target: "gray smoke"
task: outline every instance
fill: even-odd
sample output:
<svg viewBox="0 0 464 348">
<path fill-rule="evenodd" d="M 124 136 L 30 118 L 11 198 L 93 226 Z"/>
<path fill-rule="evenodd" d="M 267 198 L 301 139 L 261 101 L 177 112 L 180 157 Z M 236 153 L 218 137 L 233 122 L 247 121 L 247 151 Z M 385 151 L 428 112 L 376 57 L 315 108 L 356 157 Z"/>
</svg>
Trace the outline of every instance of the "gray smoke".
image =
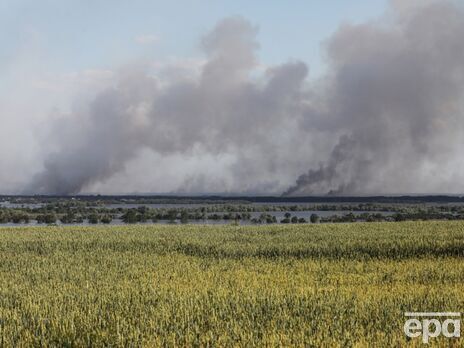
<svg viewBox="0 0 464 348">
<path fill-rule="evenodd" d="M 367 165 L 358 161 L 354 155 L 357 151 L 353 148 L 356 146 L 356 140 L 345 135 L 343 135 L 331 153 L 326 164 L 321 164 L 318 169 L 312 169 L 306 174 L 301 175 L 297 180 L 296 184 L 287 190 L 283 195 L 294 195 L 317 192 L 322 192 L 329 187 L 335 186 L 336 188 L 329 191 L 328 194 L 339 195 L 345 192 L 350 192 L 355 189 L 353 180 L 349 180 L 348 182 L 340 183 L 340 177 L 344 177 L 345 173 L 350 169 L 345 166 L 355 164 L 356 166 Z"/>
<path fill-rule="evenodd" d="M 27 192 L 68 194 L 82 192 L 95 184 L 107 181 L 125 169 L 131 160 L 146 148 L 160 157 L 177 156 L 192 158 L 200 154 L 230 160 L 220 178 L 192 172 L 177 189 L 181 192 L 215 191 L 275 192 L 289 186 L 292 179 L 298 178 L 285 194 L 349 194 L 379 192 L 446 191 L 454 189 L 464 174 L 458 164 L 464 133 L 464 12 L 462 6 L 448 0 L 410 7 L 393 6 L 390 15 L 377 23 L 342 26 L 327 42 L 328 72 L 322 79 L 309 82 L 307 65 L 297 61 L 267 68 L 262 75 L 257 57 L 256 28 L 240 17 L 224 19 L 201 41 L 206 60 L 198 74 L 172 79 L 154 75 L 148 66 L 141 64 L 128 67 L 120 72 L 118 83 L 99 94 L 89 105 L 79 105 L 71 115 L 55 125 L 53 132 L 55 150 L 45 159 L 43 171 L 37 174 L 27 188 Z M 153 167 L 152 171 L 163 172 L 163 168 Z"/>
<path fill-rule="evenodd" d="M 442 0 L 424 5 L 395 7 L 393 17 L 382 23 L 371 23 L 353 26 L 345 25 L 328 41 L 327 50 L 331 70 L 322 85 L 323 91 L 317 104 L 319 108 L 306 116 L 306 127 L 320 127 L 342 134 L 328 159 L 298 178 L 295 185 L 289 188 L 285 193 L 302 195 L 317 193 L 351 194 L 371 192 L 424 192 L 436 190 L 449 191 L 453 184 L 456 192 L 463 187 L 456 183 L 456 172 L 462 159 L 464 111 L 464 13 L 462 5 Z"/>
<path fill-rule="evenodd" d="M 56 150 L 45 161 L 43 171 L 37 175 L 27 189 L 28 192 L 64 194 L 79 193 L 94 183 L 104 181 L 122 170 L 140 149 L 149 149 L 161 156 L 177 155 L 192 156 L 199 152 L 218 156 L 225 154 L 233 155 L 234 163 L 227 169 L 235 181 L 242 184 L 242 190 L 259 191 L 256 184 L 246 185 L 247 177 L 259 179 L 263 185 L 274 180 L 268 180 L 263 173 L 277 171 L 283 156 L 290 152 L 289 146 L 295 144 L 282 144 L 294 131 L 302 102 L 302 86 L 307 74 L 307 67 L 301 62 L 292 62 L 270 69 L 260 78 L 251 76 L 257 65 L 255 53 L 258 46 L 255 40 L 257 29 L 242 18 L 235 17 L 223 20 L 202 41 L 202 47 L 207 56 L 207 60 L 196 78 L 177 78 L 172 81 L 162 81 L 151 73 L 148 67 L 138 65 L 126 68 L 120 77 L 117 85 L 99 94 L 90 105 L 81 107 L 55 127 L 53 131 L 54 139 L 57 143 Z M 199 190 L 191 184 L 208 182 L 203 177 L 192 175 L 178 190 Z"/>
</svg>

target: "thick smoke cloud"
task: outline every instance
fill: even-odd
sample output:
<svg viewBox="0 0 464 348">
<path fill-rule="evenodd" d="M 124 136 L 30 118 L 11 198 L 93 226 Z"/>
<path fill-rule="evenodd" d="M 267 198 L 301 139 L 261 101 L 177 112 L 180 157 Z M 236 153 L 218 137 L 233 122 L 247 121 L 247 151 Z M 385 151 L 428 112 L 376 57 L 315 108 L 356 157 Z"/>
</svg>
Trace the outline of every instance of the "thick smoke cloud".
<svg viewBox="0 0 464 348">
<path fill-rule="evenodd" d="M 46 159 L 43 171 L 36 176 L 26 191 L 33 192 L 65 194 L 78 193 L 93 183 L 106 180 L 124 168 L 126 164 L 141 149 L 147 148 L 162 156 L 181 154 L 187 156 L 200 152 L 218 156 L 222 154 L 232 154 L 235 162 L 229 169 L 236 183 L 241 183 L 246 190 L 246 176 L 254 176 L 266 186 L 265 172 L 278 171 L 282 148 L 285 154 L 290 152 L 289 146 L 281 143 L 286 141 L 287 133 L 294 134 L 302 98 L 302 86 L 307 74 L 307 68 L 303 63 L 293 62 L 268 70 L 262 78 L 252 78 L 251 74 L 257 66 L 255 52 L 258 46 L 255 40 L 257 29 L 242 18 L 229 18 L 222 21 L 202 40 L 202 46 L 207 56 L 207 60 L 197 77 L 170 81 L 161 80 L 150 74 L 149 68 L 137 65 L 125 69 L 116 85 L 98 95 L 88 107 L 82 107 L 54 128 L 54 133 L 57 150 Z M 207 181 L 199 176 L 188 178 L 179 189 L 197 190 L 192 183 Z M 256 184 L 249 190 L 260 190 Z"/>
<path fill-rule="evenodd" d="M 462 157 L 464 114 L 464 14 L 462 6 L 444 1 L 421 6 L 396 6 L 393 21 L 381 24 L 373 23 L 355 26 L 345 25 L 328 41 L 328 56 L 330 60 L 330 72 L 324 83 L 324 90 L 319 104 L 324 108 L 306 116 L 307 127 L 325 127 L 342 134 L 328 159 L 298 178 L 296 184 L 287 190 L 286 194 L 308 194 L 324 192 L 338 194 L 350 194 L 370 192 L 430 192 L 442 190 L 449 192 L 450 185 L 455 185 L 456 192 L 463 187 L 451 179 Z"/>
<path fill-rule="evenodd" d="M 94 185 L 107 182 L 124 170 L 132 160 L 147 150 L 159 157 L 194 158 L 200 154 L 223 160 L 226 164 L 219 172 L 225 179 L 214 190 L 242 192 L 283 192 L 287 186 L 286 194 L 345 194 L 449 191 L 463 189 L 459 184 L 464 175 L 458 163 L 464 139 L 464 11 L 460 5 L 444 1 L 409 7 L 392 6 L 392 13 L 381 22 L 342 26 L 327 42 L 328 71 L 326 76 L 313 82 L 308 80 L 308 68 L 304 63 L 295 61 L 262 70 L 257 58 L 256 28 L 242 18 L 229 18 L 220 22 L 201 42 L 206 58 L 198 72 L 172 78 L 154 75 L 149 66 L 140 64 L 127 67 L 118 74 L 118 82 L 96 96 L 90 104 L 77 106 L 72 114 L 55 124 L 53 134 L 54 151 L 45 159 L 43 171 L 37 174 L 27 188 L 26 192 L 69 194 L 85 191 Z M 210 184 L 219 180 L 202 173 L 192 172 L 177 189 L 181 192 L 211 191 Z M 155 166 L 151 171 L 164 172 L 165 168 Z"/>
</svg>

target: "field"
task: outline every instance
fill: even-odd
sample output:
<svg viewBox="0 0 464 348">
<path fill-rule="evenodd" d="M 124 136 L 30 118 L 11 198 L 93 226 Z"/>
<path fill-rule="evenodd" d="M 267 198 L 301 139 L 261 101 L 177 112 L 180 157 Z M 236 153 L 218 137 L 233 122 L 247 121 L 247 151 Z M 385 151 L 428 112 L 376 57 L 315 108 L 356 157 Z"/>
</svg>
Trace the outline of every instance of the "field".
<svg viewBox="0 0 464 348">
<path fill-rule="evenodd" d="M 369 346 L 378 347 L 421 346 L 420 338 L 407 341 L 403 331 L 404 311 L 464 311 L 464 222 L 405 222 L 399 223 L 316 224 L 257 226 L 142 226 L 132 225 L 116 227 L 22 227 L 0 229 L 0 346 L 228 346 L 331 346 Z M 462 346 L 464 339 L 434 338 L 432 344 Z"/>
</svg>

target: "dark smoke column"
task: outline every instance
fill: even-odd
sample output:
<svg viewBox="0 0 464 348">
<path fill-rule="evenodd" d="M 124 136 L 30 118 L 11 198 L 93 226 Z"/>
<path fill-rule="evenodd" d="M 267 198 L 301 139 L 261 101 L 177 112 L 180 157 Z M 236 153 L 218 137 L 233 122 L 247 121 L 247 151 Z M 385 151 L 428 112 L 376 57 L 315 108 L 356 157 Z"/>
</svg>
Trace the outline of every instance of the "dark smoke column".
<svg viewBox="0 0 464 348">
<path fill-rule="evenodd" d="M 328 42 L 329 72 L 321 84 L 317 98 L 311 102 L 316 106 L 305 117 L 307 128 L 317 127 L 330 135 L 339 134 L 339 140 L 329 157 L 315 168 L 299 176 L 295 184 L 286 191 L 286 195 L 333 194 L 441 192 L 458 189 L 455 177 L 463 176 L 457 165 L 461 160 L 464 132 L 464 12 L 462 2 L 437 1 L 408 6 L 403 2 L 393 7 L 394 15 L 389 22 L 342 26 Z"/>
</svg>

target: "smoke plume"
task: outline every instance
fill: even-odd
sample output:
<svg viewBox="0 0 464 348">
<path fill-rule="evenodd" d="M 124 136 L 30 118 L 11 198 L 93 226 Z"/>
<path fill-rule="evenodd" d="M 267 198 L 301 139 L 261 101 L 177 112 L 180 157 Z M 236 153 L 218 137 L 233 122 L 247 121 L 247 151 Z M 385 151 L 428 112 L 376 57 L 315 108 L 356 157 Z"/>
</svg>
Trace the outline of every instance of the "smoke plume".
<svg viewBox="0 0 464 348">
<path fill-rule="evenodd" d="M 316 105 L 323 108 L 305 116 L 306 127 L 323 127 L 342 134 L 329 157 L 317 167 L 300 176 L 294 185 L 287 190 L 286 194 L 306 194 L 319 193 L 350 194 L 376 192 L 422 192 L 442 190 L 446 191 L 457 182 L 450 178 L 454 174 L 462 155 L 464 116 L 464 14 L 462 6 L 450 2 L 442 1 L 420 6 L 395 6 L 392 18 L 387 22 L 342 26 L 327 43 L 330 71 L 322 86 L 321 98 Z"/>
<path fill-rule="evenodd" d="M 342 25 L 326 43 L 327 74 L 315 81 L 308 80 L 308 68 L 304 62 L 293 61 L 277 66 L 264 68 L 257 59 L 256 28 L 241 17 L 223 19 L 200 43 L 206 58 L 198 69 L 187 73 L 155 75 L 149 65 L 135 64 L 124 68 L 117 75 L 117 82 L 97 95 L 91 103 L 77 106 L 73 112 L 54 125 L 53 135 L 54 148 L 44 161 L 43 168 L 28 185 L 26 192 L 64 194 L 78 193 L 111 181 L 147 150 L 159 159 L 174 158 L 186 162 L 194 158 L 207 158 L 207 163 L 220 163 L 220 169 L 208 172 L 208 168 L 190 172 L 176 190 L 183 192 L 215 191 L 226 192 L 285 192 L 290 195 L 422 192 L 462 190 L 463 169 L 459 165 L 464 138 L 464 11 L 462 6 L 450 1 L 432 2 L 415 6 L 400 6 L 392 1 L 391 12 L 379 21 L 358 25 Z M 165 172 L 166 168 L 155 164 L 144 176 Z"/>
</svg>

